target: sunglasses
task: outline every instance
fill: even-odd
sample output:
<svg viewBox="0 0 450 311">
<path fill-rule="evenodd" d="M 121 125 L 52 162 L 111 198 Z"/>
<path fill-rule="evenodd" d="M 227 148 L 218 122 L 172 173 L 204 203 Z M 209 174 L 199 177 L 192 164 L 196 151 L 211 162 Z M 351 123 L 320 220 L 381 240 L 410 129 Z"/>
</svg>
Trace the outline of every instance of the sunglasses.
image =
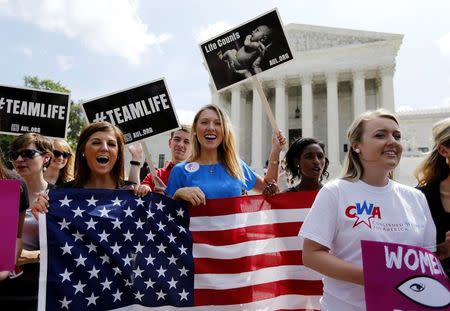
<svg viewBox="0 0 450 311">
<path fill-rule="evenodd" d="M 34 149 L 24 149 L 20 151 L 11 151 L 9 154 L 9 158 L 14 161 L 18 159 L 19 155 L 20 157 L 21 155 L 22 159 L 32 159 L 37 155 L 42 155 L 43 153 L 44 152 Z"/>
<path fill-rule="evenodd" d="M 55 158 L 58 158 L 62 156 L 65 160 L 66 159 L 71 156 L 71 153 L 67 152 L 62 152 L 58 150 L 53 150 L 53 154 Z"/>
</svg>

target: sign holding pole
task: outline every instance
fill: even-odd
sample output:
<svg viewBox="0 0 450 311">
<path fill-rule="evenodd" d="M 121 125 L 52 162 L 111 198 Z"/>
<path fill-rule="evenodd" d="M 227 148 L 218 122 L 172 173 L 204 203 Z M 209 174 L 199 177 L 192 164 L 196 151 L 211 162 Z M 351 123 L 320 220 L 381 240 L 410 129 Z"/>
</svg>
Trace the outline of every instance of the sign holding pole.
<svg viewBox="0 0 450 311">
<path fill-rule="evenodd" d="M 70 95 L 65 93 L 27 88 L 20 88 L 0 85 L 0 133 L 18 135 L 29 132 L 38 133 L 45 136 L 65 139 L 70 110 Z"/>
<path fill-rule="evenodd" d="M 276 9 L 275 9 L 260 16 L 205 42 L 200 44 L 200 48 L 212 80 L 217 91 L 222 91 L 246 80 L 252 77 L 252 82 L 257 91 L 272 127 L 275 132 L 279 131 L 274 117 L 262 88 L 261 84 L 256 75 L 285 63 L 294 58 L 283 30 L 282 24 Z"/>
</svg>

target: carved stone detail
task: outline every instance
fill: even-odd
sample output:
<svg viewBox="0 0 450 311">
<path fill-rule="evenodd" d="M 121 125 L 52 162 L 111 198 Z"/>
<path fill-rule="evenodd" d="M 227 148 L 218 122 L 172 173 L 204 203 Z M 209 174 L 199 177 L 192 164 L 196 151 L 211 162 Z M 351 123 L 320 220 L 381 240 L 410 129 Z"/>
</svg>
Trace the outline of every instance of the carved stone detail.
<svg viewBox="0 0 450 311">
<path fill-rule="evenodd" d="M 286 35 L 289 42 L 292 48 L 296 51 L 305 51 L 322 49 L 355 44 L 362 44 L 380 41 L 383 41 L 383 39 L 377 38 L 361 37 L 349 35 L 338 35 L 334 34 L 309 31 L 303 31 L 299 32 L 295 31 L 287 31 Z"/>
</svg>

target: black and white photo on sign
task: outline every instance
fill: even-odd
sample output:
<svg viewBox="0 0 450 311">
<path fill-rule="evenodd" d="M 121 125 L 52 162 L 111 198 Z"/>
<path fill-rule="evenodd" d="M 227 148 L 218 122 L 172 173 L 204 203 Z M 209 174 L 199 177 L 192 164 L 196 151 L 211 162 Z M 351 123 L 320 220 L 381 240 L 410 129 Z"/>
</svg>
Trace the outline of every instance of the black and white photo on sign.
<svg viewBox="0 0 450 311">
<path fill-rule="evenodd" d="M 0 133 L 7 134 L 18 135 L 29 132 L 38 133 L 45 136 L 57 138 L 65 138 L 67 133 L 68 119 L 70 111 L 70 95 L 65 93 L 27 88 L 22 88 L 0 85 Z"/>
<path fill-rule="evenodd" d="M 200 46 L 205 61 L 215 86 L 218 91 L 244 80 L 257 74 L 277 66 L 293 59 L 293 56 L 286 38 L 277 10 L 273 10 L 269 12 L 203 43 Z"/>
<path fill-rule="evenodd" d="M 164 79 L 160 79 L 127 89 L 93 99 L 82 103 L 82 106 L 89 123 L 104 121 L 109 122 L 119 127 L 124 134 L 126 144 L 134 142 L 179 128 L 179 124 L 177 116 Z"/>
</svg>

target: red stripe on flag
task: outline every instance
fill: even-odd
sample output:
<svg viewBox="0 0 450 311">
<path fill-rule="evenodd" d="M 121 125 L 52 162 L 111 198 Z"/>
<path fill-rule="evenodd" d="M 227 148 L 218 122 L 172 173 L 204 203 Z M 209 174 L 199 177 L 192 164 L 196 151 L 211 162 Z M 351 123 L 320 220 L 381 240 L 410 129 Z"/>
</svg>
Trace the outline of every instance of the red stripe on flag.
<svg viewBox="0 0 450 311">
<path fill-rule="evenodd" d="M 299 249 L 295 251 L 287 251 L 249 256 L 233 259 L 221 259 L 199 258 L 194 258 L 195 274 L 218 273 L 239 273 L 259 270 L 260 269 L 278 266 L 291 265 L 302 265 L 302 253 Z"/>
<path fill-rule="evenodd" d="M 192 235 L 194 243 L 199 243 L 219 246 L 235 244 L 250 241 L 284 237 L 297 236 L 301 226 L 300 222 L 296 222 L 267 224 L 251 226 L 240 228 L 218 231 L 198 231 L 192 232 Z"/>
<path fill-rule="evenodd" d="M 241 213 L 249 213 L 263 210 L 286 209 L 310 208 L 317 194 L 317 191 L 305 191 L 303 192 L 296 192 L 282 193 L 269 197 L 263 197 L 262 195 L 250 196 L 244 196 L 234 200 L 226 199 L 213 199 L 207 200 L 208 208 L 197 207 L 189 206 L 189 213 L 191 217 L 206 216 L 217 216 Z"/>
<path fill-rule="evenodd" d="M 292 280 L 282 280 L 280 281 L 274 282 L 250 286 L 223 290 L 203 289 L 194 289 L 194 303 L 196 306 L 211 305 L 221 305 L 240 304 L 267 299 L 273 298 L 284 295 L 313 295 L 318 296 L 322 295 L 322 281 Z"/>
</svg>

